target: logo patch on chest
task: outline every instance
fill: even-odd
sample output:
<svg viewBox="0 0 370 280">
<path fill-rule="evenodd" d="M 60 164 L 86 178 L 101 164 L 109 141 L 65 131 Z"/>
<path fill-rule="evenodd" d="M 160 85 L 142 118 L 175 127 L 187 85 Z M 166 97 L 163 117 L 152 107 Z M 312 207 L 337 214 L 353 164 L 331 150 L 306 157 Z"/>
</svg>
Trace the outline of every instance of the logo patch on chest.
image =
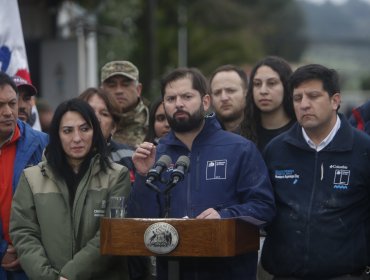
<svg viewBox="0 0 370 280">
<path fill-rule="evenodd" d="M 219 160 L 207 161 L 206 174 L 206 180 L 226 179 L 227 169 L 227 160 L 225 159 L 223 160 Z"/>
<path fill-rule="evenodd" d="M 348 189 L 349 182 L 350 176 L 350 170 L 337 169 L 335 170 L 334 181 L 334 189 Z"/>
<path fill-rule="evenodd" d="M 295 170 L 291 169 L 287 169 L 283 170 L 275 170 L 275 179 L 282 180 L 287 180 L 291 181 L 293 185 L 297 184 L 299 180 L 300 177 L 299 174 L 296 173 Z"/>
<path fill-rule="evenodd" d="M 350 171 L 347 165 L 339 165 L 333 164 L 329 166 L 330 169 L 334 169 L 334 175 L 333 184 L 333 188 L 339 190 L 347 190 L 349 186 L 350 176 Z"/>
</svg>

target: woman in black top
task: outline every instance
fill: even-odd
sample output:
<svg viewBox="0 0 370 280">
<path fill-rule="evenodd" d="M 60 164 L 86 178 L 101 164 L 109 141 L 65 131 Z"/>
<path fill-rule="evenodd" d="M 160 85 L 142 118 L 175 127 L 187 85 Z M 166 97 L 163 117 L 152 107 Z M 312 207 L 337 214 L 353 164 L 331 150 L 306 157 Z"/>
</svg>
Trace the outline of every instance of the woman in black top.
<svg viewBox="0 0 370 280">
<path fill-rule="evenodd" d="M 247 99 L 245 113 L 245 119 L 242 125 L 242 130 L 241 134 L 256 143 L 261 152 L 269 141 L 276 136 L 289 129 L 296 120 L 294 112 L 292 100 L 288 88 L 288 80 L 292 72 L 290 65 L 282 58 L 273 56 L 269 56 L 259 61 L 253 68 L 251 72 L 248 88 Z"/>
</svg>

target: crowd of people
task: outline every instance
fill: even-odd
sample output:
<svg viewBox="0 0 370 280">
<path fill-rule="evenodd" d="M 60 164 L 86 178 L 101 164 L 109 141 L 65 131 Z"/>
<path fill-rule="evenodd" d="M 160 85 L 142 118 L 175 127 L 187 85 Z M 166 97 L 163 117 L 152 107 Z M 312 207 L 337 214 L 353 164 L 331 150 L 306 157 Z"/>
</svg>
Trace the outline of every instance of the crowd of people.
<svg viewBox="0 0 370 280">
<path fill-rule="evenodd" d="M 0 71 L 0 280 L 47 279 L 74 280 L 87 279 L 131 279 L 135 280 L 164 279 L 225 279 L 294 280 L 302 279 L 341 280 L 370 279 L 370 142 L 369 131 L 370 101 L 355 109 L 349 121 L 339 112 L 341 97 L 338 73 L 334 70 L 320 64 L 308 64 L 294 70 L 282 57 L 270 56 L 259 60 L 248 74 L 237 65 L 220 65 L 208 78 L 196 68 L 177 68 L 164 75 L 160 82 L 160 93 L 150 106 L 142 96 L 143 86 L 140 82 L 138 68 L 130 61 L 110 61 L 101 68 L 100 87 L 87 89 L 75 98 L 64 101 L 54 110 L 44 101 L 35 99 L 39 91 L 24 77 L 11 77 Z M 231 257 L 134 257 L 100 255 L 100 219 L 106 215 L 108 201 L 111 196 L 125 196 L 127 204 L 127 218 L 164 218 L 219 219 L 249 216 L 259 222 L 262 237 L 260 253 L 250 252 Z M 147 187 L 148 174 L 163 155 L 172 161 L 162 172 L 155 189 Z M 185 156 L 187 163 L 175 185 L 169 187 L 177 162 Z M 168 203 L 169 188 L 171 192 L 171 208 Z M 32 109 L 35 105 L 38 109 L 38 117 Z"/>
</svg>

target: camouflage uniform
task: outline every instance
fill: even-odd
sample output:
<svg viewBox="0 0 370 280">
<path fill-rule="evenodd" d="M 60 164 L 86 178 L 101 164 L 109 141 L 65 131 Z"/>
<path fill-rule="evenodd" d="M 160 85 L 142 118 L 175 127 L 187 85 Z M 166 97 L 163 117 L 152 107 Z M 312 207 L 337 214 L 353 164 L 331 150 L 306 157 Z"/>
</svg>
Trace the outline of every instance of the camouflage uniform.
<svg viewBox="0 0 370 280">
<path fill-rule="evenodd" d="M 141 143 L 142 143 L 144 139 L 148 129 L 149 114 L 149 110 L 147 106 L 146 106 L 141 99 L 139 103 L 135 109 L 129 112 L 121 114 L 121 118 L 118 125 L 117 124 L 117 129 L 115 133 L 112 137 L 114 141 L 131 146 L 136 147 Z"/>
<path fill-rule="evenodd" d="M 112 138 L 115 141 L 119 143 L 128 145 L 133 147 L 137 147 L 141 143 L 142 143 L 146 135 L 148 129 L 149 117 L 149 109 L 143 102 L 141 98 L 138 104 L 135 109 L 126 113 L 122 113 L 120 116 L 120 120 L 117 126 L 117 129 L 115 133 Z M 139 71 L 135 65 L 128 61 L 112 61 L 107 63 L 102 67 L 101 74 L 101 82 L 102 84 L 109 78 L 116 75 L 121 75 L 126 77 L 134 81 L 138 82 L 139 78 Z"/>
</svg>

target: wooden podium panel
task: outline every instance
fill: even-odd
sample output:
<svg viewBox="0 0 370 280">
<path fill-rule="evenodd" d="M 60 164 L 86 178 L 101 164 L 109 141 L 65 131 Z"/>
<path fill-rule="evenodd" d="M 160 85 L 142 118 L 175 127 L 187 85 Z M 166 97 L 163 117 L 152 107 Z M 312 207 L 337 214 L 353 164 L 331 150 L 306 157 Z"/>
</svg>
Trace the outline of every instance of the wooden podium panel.
<svg viewBox="0 0 370 280">
<path fill-rule="evenodd" d="M 151 251 L 145 246 L 144 239 L 144 233 L 149 226 L 158 222 L 165 222 L 173 226 L 177 230 L 179 237 L 178 245 L 174 250 L 169 253 L 160 255 L 171 256 L 217 257 L 235 256 L 245 252 L 256 251 L 259 249 L 259 231 L 258 227 L 238 218 L 226 219 L 145 219 L 129 218 L 121 219 L 101 218 L 101 254 L 106 255 L 148 256 L 158 255 Z"/>
</svg>

